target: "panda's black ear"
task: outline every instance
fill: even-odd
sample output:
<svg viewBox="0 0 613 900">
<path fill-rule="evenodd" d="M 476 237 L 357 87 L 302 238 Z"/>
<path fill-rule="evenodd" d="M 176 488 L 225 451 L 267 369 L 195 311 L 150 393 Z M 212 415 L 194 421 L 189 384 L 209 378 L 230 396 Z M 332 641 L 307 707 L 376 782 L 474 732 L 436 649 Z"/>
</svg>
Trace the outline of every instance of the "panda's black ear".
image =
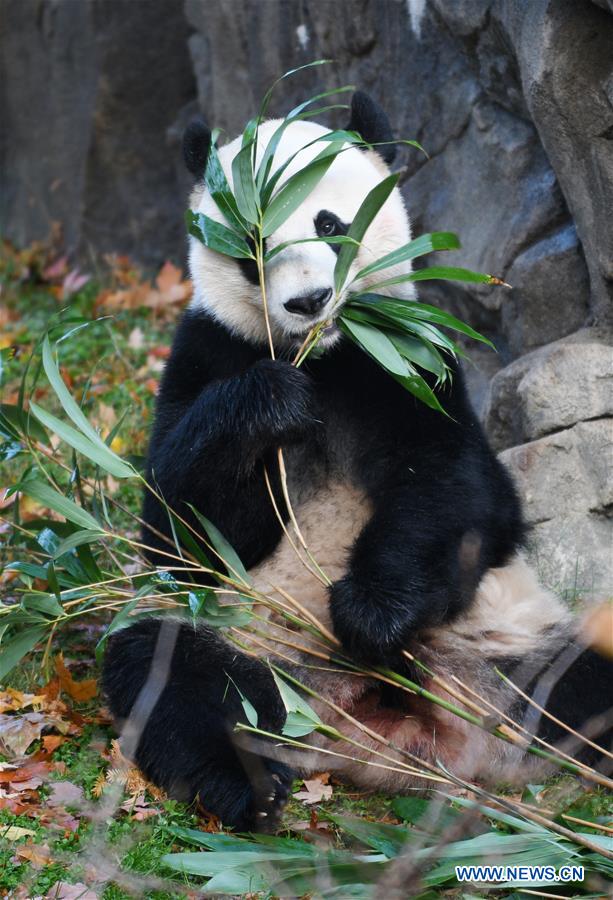
<svg viewBox="0 0 613 900">
<path fill-rule="evenodd" d="M 191 122 L 187 127 L 184 133 L 183 140 L 183 155 L 188 170 L 199 180 L 203 180 L 211 144 L 211 131 L 203 120 L 198 119 Z"/>
<path fill-rule="evenodd" d="M 393 141 L 394 137 L 388 117 L 381 107 L 367 94 L 361 91 L 356 91 L 352 97 L 350 121 L 347 126 L 347 130 L 356 131 L 367 143 L 380 145 L 374 148 L 387 164 L 391 164 L 396 156 L 396 144 L 387 142 Z"/>
</svg>

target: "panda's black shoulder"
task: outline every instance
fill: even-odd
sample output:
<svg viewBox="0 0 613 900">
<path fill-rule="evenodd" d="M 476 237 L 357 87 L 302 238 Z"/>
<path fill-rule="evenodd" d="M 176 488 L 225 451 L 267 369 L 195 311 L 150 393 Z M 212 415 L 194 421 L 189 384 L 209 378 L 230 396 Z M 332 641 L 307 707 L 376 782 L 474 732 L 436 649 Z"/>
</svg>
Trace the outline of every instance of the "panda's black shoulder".
<svg viewBox="0 0 613 900">
<path fill-rule="evenodd" d="M 206 384 L 212 381 L 227 378 L 246 370 L 259 357 L 256 349 L 232 333 L 205 311 L 197 307 L 187 307 L 177 326 L 170 354 L 162 377 L 158 394 L 158 404 L 181 402 L 189 402 L 195 398 Z"/>
</svg>

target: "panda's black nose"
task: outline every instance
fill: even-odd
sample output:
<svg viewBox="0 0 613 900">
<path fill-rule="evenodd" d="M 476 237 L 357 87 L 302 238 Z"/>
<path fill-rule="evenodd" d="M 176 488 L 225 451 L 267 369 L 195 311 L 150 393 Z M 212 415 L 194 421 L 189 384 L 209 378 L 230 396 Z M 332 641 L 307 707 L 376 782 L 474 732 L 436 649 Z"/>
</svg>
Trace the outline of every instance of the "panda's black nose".
<svg viewBox="0 0 613 900">
<path fill-rule="evenodd" d="M 319 312 L 330 298 L 332 294 L 331 288 L 319 289 L 306 294 L 290 298 L 284 305 L 285 308 L 288 312 L 303 315 L 308 315 L 312 316 Z"/>
</svg>

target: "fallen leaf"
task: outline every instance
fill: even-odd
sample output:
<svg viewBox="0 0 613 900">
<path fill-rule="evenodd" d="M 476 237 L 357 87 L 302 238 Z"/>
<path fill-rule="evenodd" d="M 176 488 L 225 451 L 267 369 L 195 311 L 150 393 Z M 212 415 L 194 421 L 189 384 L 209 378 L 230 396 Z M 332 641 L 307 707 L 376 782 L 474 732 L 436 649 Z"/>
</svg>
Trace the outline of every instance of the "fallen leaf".
<svg viewBox="0 0 613 900">
<path fill-rule="evenodd" d="M 128 338 L 128 345 L 131 349 L 135 350 L 139 350 L 143 347 L 145 342 L 144 337 L 144 333 L 140 327 L 137 326 L 132 329 Z"/>
<path fill-rule="evenodd" d="M 28 836 L 33 836 L 37 833 L 30 829 L 18 826 L 11 825 L 6 827 L 0 826 L 0 838 L 9 841 L 15 841 Z"/>
<path fill-rule="evenodd" d="M 58 880 L 49 890 L 44 898 L 52 898 L 52 900 L 97 900 L 98 895 L 88 888 L 86 884 L 81 883 L 69 884 Z"/>
<path fill-rule="evenodd" d="M 48 784 L 50 794 L 47 800 L 47 805 L 51 807 L 64 806 L 71 806 L 78 807 L 84 803 L 84 797 L 82 788 L 69 781 L 55 781 Z"/>
<path fill-rule="evenodd" d="M 0 713 L 4 713 L 10 711 L 18 711 L 26 708 L 30 706 L 39 706 L 43 704 L 45 700 L 45 695 L 24 693 L 8 687 L 5 691 L 0 691 Z"/>
<path fill-rule="evenodd" d="M 49 847 L 45 844 L 39 844 L 27 843 L 22 846 L 17 847 L 15 851 L 16 856 L 22 859 L 28 860 L 34 868 L 38 869 L 42 868 L 50 863 L 52 858 Z"/>
<path fill-rule="evenodd" d="M 293 794 L 293 798 L 301 800 L 306 804 L 317 803 L 331 798 L 333 789 L 328 783 L 330 777 L 329 773 L 324 773 L 316 775 L 311 779 L 305 779 L 303 782 L 303 790 Z"/>
<path fill-rule="evenodd" d="M 45 714 L 39 712 L 33 712 L 20 715 L 12 715 L 0 714 L 0 751 L 11 758 L 23 756 L 32 743 L 40 737 L 42 731 L 48 724 Z"/>
<path fill-rule="evenodd" d="M 51 754 L 64 742 L 66 738 L 61 735 L 45 735 L 42 740 L 43 748 L 46 753 Z"/>
<path fill-rule="evenodd" d="M 75 681 L 66 666 L 63 658 L 63 654 L 59 653 L 55 658 L 54 662 L 55 670 L 59 678 L 61 689 L 67 693 L 73 699 L 79 701 L 86 701 L 95 697 L 98 692 L 98 687 L 96 679 L 87 679 L 79 682 Z"/>
<path fill-rule="evenodd" d="M 161 810 L 150 806 L 143 793 L 141 795 L 129 798 L 121 804 L 120 808 L 130 814 L 131 819 L 138 821 L 142 821 L 154 816 L 160 815 Z"/>
<path fill-rule="evenodd" d="M 156 278 L 156 286 L 161 295 L 162 302 L 169 303 L 182 302 L 190 297 L 192 290 L 192 286 L 189 280 L 182 281 L 182 273 L 181 269 L 173 265 L 170 261 L 166 261 L 162 267 Z"/>
</svg>

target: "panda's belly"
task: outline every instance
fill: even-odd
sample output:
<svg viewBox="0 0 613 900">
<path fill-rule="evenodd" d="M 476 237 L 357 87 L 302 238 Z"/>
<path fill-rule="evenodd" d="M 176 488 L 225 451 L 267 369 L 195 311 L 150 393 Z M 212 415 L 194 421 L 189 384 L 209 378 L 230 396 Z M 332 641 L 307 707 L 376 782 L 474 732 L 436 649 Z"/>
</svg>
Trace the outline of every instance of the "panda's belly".
<svg viewBox="0 0 613 900">
<path fill-rule="evenodd" d="M 347 481 L 339 479 L 321 485 L 313 494 L 294 507 L 295 518 L 310 555 L 332 583 L 340 578 L 346 570 L 349 550 L 371 513 L 371 504 L 360 490 Z M 310 571 L 315 568 L 303 549 L 292 525 L 289 521 L 286 532 L 274 553 L 249 572 L 255 588 L 261 592 L 282 598 L 278 588 L 290 595 L 317 617 L 324 625 L 329 626 L 328 596 L 326 586 Z"/>
</svg>

